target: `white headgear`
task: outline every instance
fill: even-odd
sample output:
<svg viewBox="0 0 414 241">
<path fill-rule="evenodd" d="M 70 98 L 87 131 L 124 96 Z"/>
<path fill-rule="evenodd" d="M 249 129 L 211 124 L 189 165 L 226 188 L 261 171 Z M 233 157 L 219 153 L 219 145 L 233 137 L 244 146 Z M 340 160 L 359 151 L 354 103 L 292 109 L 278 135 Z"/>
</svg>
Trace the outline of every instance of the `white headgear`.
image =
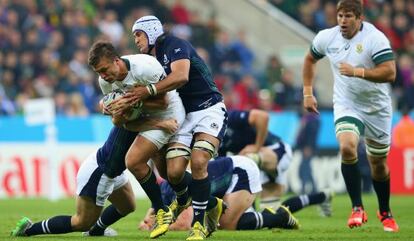
<svg viewBox="0 0 414 241">
<path fill-rule="evenodd" d="M 138 31 L 142 31 L 147 35 L 148 39 L 149 45 L 155 45 L 155 42 L 158 37 L 164 33 L 162 25 L 160 21 L 157 17 L 150 15 L 149 16 L 145 16 L 140 18 L 136 20 L 132 28 L 132 32 L 133 34 Z"/>
</svg>

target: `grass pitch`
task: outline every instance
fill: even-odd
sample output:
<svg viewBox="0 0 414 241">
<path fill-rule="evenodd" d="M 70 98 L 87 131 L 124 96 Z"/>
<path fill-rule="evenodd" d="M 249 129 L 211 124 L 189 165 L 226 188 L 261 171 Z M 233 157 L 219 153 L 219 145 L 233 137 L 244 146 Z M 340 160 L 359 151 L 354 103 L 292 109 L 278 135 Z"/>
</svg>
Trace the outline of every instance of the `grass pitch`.
<svg viewBox="0 0 414 241">
<path fill-rule="evenodd" d="M 344 195 L 338 195 L 333 200 L 334 214 L 329 218 L 323 218 L 319 216 L 316 207 L 309 207 L 295 213 L 301 224 L 301 230 L 282 230 L 278 229 L 254 231 L 217 231 L 209 240 L 213 241 L 230 240 L 256 240 L 313 240 L 317 241 L 330 240 L 375 240 L 414 240 L 414 207 L 414 196 L 392 196 L 391 203 L 394 215 L 400 227 L 400 233 L 385 233 L 382 229 L 382 225 L 378 220 L 376 216 L 377 204 L 375 195 L 365 195 L 363 199 L 368 215 L 368 223 L 361 228 L 350 229 L 345 225 L 350 211 L 350 202 L 348 197 Z M 84 241 L 89 239 L 98 240 L 149 240 L 149 233 L 137 230 L 137 226 L 149 205 L 148 200 L 137 200 L 137 211 L 112 226 L 118 231 L 119 236 L 112 238 L 105 237 L 101 238 L 82 237 L 80 233 L 74 233 L 63 235 L 46 235 L 30 237 L 14 238 L 9 237 L 10 232 L 21 217 L 26 216 L 35 222 L 57 215 L 70 215 L 75 211 L 75 199 L 66 199 L 55 202 L 51 202 L 41 199 L 8 199 L 0 201 L 0 240 L 21 240 L 25 239 L 44 240 L 67 240 Z M 161 237 L 157 240 L 185 240 L 187 232 L 169 232 Z"/>
</svg>

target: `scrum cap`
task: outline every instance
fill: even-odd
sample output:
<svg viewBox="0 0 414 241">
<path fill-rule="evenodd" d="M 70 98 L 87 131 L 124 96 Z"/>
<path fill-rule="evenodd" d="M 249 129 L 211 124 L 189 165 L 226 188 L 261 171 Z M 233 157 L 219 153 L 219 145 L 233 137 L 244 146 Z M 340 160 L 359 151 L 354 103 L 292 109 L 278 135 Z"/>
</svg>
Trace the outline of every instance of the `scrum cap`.
<svg viewBox="0 0 414 241">
<path fill-rule="evenodd" d="M 145 16 L 140 18 L 136 20 L 132 28 L 132 32 L 133 34 L 138 31 L 142 31 L 143 32 L 147 35 L 148 39 L 148 43 L 150 46 L 154 46 L 157 38 L 164 33 L 162 25 L 160 21 L 157 17 L 150 15 L 149 16 Z"/>
</svg>

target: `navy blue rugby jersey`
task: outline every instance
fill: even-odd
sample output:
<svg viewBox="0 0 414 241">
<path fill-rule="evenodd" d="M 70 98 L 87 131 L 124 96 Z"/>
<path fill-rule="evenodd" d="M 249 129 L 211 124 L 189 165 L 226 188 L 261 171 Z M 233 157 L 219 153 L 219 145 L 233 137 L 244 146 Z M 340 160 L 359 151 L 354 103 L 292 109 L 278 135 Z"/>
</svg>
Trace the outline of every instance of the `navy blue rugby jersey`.
<svg viewBox="0 0 414 241">
<path fill-rule="evenodd" d="M 183 40 L 171 35 L 162 35 L 157 39 L 156 48 L 156 58 L 162 65 L 167 75 L 171 73 L 171 63 L 181 59 L 189 59 L 190 63 L 189 81 L 183 86 L 177 89 L 178 92 L 183 102 L 186 112 L 187 113 L 205 109 L 223 100 L 221 93 L 218 90 L 211 73 L 206 64 L 196 52 L 193 46 L 187 41 Z"/>
<path fill-rule="evenodd" d="M 256 131 L 254 127 L 250 125 L 248 121 L 249 117 L 250 111 L 242 111 L 234 110 L 228 112 L 228 120 L 226 133 L 219 149 L 219 156 L 225 156 L 227 152 L 231 152 L 234 154 L 238 154 L 245 146 L 250 144 L 254 144 L 256 140 Z M 264 146 L 268 146 L 276 143 L 281 141 L 280 137 L 277 136 L 269 132 L 265 141 Z"/>
<path fill-rule="evenodd" d="M 138 133 L 129 131 L 123 128 L 119 128 L 114 126 L 111 130 L 109 135 L 107 139 L 102 147 L 98 149 L 97 154 L 97 161 L 98 165 L 108 177 L 113 178 L 120 175 L 126 169 L 125 162 L 125 156 L 133 142 Z"/>
</svg>

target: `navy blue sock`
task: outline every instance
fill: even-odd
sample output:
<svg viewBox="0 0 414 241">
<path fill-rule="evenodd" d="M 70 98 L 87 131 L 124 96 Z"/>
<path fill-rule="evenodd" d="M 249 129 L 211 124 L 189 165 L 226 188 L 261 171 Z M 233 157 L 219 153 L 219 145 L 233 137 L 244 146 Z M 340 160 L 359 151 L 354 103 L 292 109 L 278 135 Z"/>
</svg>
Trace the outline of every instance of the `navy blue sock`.
<svg viewBox="0 0 414 241">
<path fill-rule="evenodd" d="M 156 181 L 156 177 L 154 173 L 150 167 L 149 171 L 145 177 L 139 180 L 138 180 L 141 186 L 151 201 L 153 207 L 155 211 L 156 214 L 158 210 L 162 208 L 166 211 L 167 211 L 164 205 L 162 200 L 160 188 Z"/>
<path fill-rule="evenodd" d="M 236 227 L 237 230 L 252 230 L 261 229 L 263 226 L 263 218 L 261 214 L 262 213 L 256 212 L 245 212 L 247 213 L 243 213 L 241 217 L 240 217 Z"/>
<path fill-rule="evenodd" d="M 351 199 L 352 204 L 352 208 L 358 206 L 363 207 L 361 193 L 361 176 L 359 168 L 356 160 L 353 164 L 347 164 L 343 162 L 342 161 L 341 168 L 341 169 L 346 186 L 349 195 Z"/>
<path fill-rule="evenodd" d="M 71 216 L 55 216 L 55 217 L 35 223 L 29 228 L 27 229 L 25 233 L 29 236 L 43 234 L 60 234 L 73 232 L 71 225 Z"/>
<path fill-rule="evenodd" d="M 111 205 L 106 208 L 105 209 L 98 220 L 96 224 L 89 230 L 89 234 L 92 236 L 98 236 L 103 235 L 106 228 L 114 223 L 123 217 L 125 215 L 121 215 L 112 203 Z"/>
<path fill-rule="evenodd" d="M 302 209 L 307 206 L 317 204 L 323 203 L 326 199 L 326 195 L 322 192 L 314 194 L 312 194 L 298 195 L 300 196 L 291 197 L 281 204 L 289 208 L 289 210 L 293 213 L 298 211 Z"/>
<path fill-rule="evenodd" d="M 255 230 L 265 228 L 271 228 L 282 227 L 284 223 L 283 217 L 280 217 L 282 216 L 266 211 L 262 211 L 264 212 L 251 212 L 243 213 L 238 222 L 236 229 L 239 230 Z"/>
<path fill-rule="evenodd" d="M 190 192 L 192 195 L 192 206 L 194 210 L 194 213 L 192 225 L 196 222 L 200 222 L 200 224 L 204 225 L 204 218 L 210 194 L 210 182 L 208 178 L 208 177 L 205 178 L 200 180 L 192 179 L 192 181 L 190 187 Z"/>
<path fill-rule="evenodd" d="M 373 186 L 375 191 L 377 195 L 379 205 L 379 209 L 381 214 L 385 212 L 389 212 L 390 210 L 389 204 L 390 196 L 390 176 L 389 176 L 384 180 L 386 181 L 377 181 L 373 179 L 372 180 Z"/>
<path fill-rule="evenodd" d="M 172 184 L 170 181 L 169 183 L 172 188 L 175 192 L 177 199 L 178 204 L 182 206 L 185 205 L 189 197 L 189 195 L 188 188 L 191 182 L 192 178 L 191 174 L 190 173 L 186 171 L 181 181 L 177 184 Z"/>
</svg>

